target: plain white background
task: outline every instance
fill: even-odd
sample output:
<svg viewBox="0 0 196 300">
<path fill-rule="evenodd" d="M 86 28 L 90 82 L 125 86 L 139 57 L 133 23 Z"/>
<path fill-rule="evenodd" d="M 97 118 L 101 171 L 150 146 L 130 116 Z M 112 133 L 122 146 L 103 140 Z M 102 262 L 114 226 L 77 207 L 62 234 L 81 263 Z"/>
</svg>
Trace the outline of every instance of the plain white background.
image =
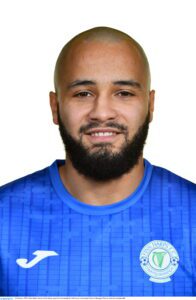
<svg viewBox="0 0 196 300">
<path fill-rule="evenodd" d="M 143 47 L 149 59 L 152 76 L 152 88 L 156 90 L 155 114 L 145 149 L 145 157 L 154 164 L 162 166 L 192 181 L 196 181 L 195 171 L 196 161 L 195 121 L 196 117 L 196 32 L 195 1 L 146 0 L 96 1 L 89 0 L 77 1 L 42 1 L 10 0 L 1 2 L 0 13 L 0 81 L 1 85 L 0 98 L 0 128 L 1 132 L 0 175 L 0 185 L 45 167 L 52 163 L 56 158 L 64 158 L 64 149 L 59 134 L 57 126 L 53 125 L 49 105 L 48 94 L 53 88 L 53 70 L 58 53 L 66 42 L 81 31 L 97 26 L 110 26 L 126 32 L 138 41 Z"/>
</svg>

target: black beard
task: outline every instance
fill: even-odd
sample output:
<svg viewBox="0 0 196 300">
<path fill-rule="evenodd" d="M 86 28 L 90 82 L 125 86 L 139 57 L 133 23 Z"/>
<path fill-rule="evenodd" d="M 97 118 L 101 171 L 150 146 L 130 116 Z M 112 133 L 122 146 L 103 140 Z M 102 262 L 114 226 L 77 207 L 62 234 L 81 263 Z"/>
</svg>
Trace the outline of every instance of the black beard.
<svg viewBox="0 0 196 300">
<path fill-rule="evenodd" d="M 89 148 L 85 147 L 79 139 L 79 141 L 75 139 L 69 134 L 62 121 L 58 110 L 58 115 L 59 129 L 67 154 L 73 165 L 76 170 L 81 174 L 93 180 L 102 182 L 118 178 L 124 174 L 130 171 L 138 162 L 139 158 L 142 154 L 149 128 L 150 116 L 149 111 L 144 122 L 131 140 L 127 140 L 127 137 L 125 133 L 125 141 L 121 148 L 118 152 L 113 153 L 111 147 L 109 143 L 100 143 L 95 146 L 98 150 L 90 154 Z M 100 123 L 96 122 L 91 122 L 93 123 L 87 125 L 80 128 L 80 133 L 84 132 L 88 129 L 100 127 Z M 103 125 L 107 127 L 111 127 L 119 129 L 127 129 L 124 125 L 120 125 L 113 122 L 109 122 Z"/>
</svg>

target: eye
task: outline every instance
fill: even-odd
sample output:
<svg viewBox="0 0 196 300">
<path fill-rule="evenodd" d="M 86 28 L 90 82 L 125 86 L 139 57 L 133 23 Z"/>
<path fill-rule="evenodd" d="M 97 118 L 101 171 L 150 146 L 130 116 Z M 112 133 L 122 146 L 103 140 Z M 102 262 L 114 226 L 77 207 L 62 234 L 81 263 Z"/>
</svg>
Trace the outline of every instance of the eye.
<svg viewBox="0 0 196 300">
<path fill-rule="evenodd" d="M 117 91 L 117 95 L 123 97 L 131 97 L 135 96 L 132 92 L 123 90 L 118 92 Z"/>
<path fill-rule="evenodd" d="M 74 93 L 74 97 L 89 97 L 93 95 L 88 91 L 82 91 L 80 92 L 79 92 L 75 94 Z"/>
</svg>

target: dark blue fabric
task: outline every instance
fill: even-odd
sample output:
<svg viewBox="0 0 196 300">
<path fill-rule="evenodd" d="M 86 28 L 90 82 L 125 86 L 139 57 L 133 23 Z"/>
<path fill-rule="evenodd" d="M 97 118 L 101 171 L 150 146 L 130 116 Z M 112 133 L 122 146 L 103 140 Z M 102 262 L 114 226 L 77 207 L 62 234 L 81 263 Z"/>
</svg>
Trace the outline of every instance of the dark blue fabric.
<svg viewBox="0 0 196 300">
<path fill-rule="evenodd" d="M 162 168 L 153 166 L 145 159 L 145 171 L 143 179 L 136 191 L 129 197 L 115 204 L 103 206 L 94 206 L 85 204 L 71 196 L 62 183 L 58 171 L 58 165 L 66 163 L 63 161 L 56 161 L 49 167 L 7 184 L 0 188 L 0 296 L 7 296 L 196 296 L 196 185 Z M 145 245 L 156 240 L 166 241 L 171 244 L 176 250 L 179 256 L 178 267 L 174 274 L 170 276 L 170 281 L 161 283 L 149 281 L 150 277 L 142 268 L 140 264 L 140 254 Z M 35 260 L 37 253 L 43 253 L 43 251 L 51 251 L 55 253 L 39 260 L 32 267 L 26 268 L 20 266 L 16 261 L 21 258 L 27 258 L 27 263 Z M 152 257 L 157 265 L 161 262 Z"/>
</svg>

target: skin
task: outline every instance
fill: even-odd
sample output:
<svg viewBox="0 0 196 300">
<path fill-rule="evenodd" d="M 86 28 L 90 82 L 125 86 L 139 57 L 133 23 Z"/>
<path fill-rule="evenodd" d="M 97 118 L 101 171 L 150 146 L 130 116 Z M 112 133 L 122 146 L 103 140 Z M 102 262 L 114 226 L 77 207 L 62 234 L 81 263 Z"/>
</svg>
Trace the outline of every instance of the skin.
<svg viewBox="0 0 196 300">
<path fill-rule="evenodd" d="M 125 140 L 125 134 L 122 132 L 109 137 L 93 137 L 85 133 L 79 134 L 80 127 L 96 120 L 100 123 L 98 130 L 108 131 L 112 129 L 106 126 L 107 121 L 114 121 L 128 127 L 128 138 L 131 139 L 138 129 L 143 124 L 149 109 L 151 121 L 153 117 L 154 105 L 154 90 L 150 90 L 149 83 L 149 72 L 144 61 L 143 57 L 133 42 L 124 38 L 119 41 L 99 39 L 85 40 L 78 39 L 71 47 L 61 61 L 61 69 L 58 75 L 58 81 L 56 84 L 56 92 L 50 92 L 50 103 L 54 124 L 58 125 L 57 108 L 59 106 L 60 115 L 63 122 L 69 132 L 75 139 L 80 140 L 92 152 L 98 150 L 97 143 L 109 142 L 108 146 L 112 152 L 119 152 Z M 95 205 L 106 205 L 114 203 L 124 199 L 134 192 L 140 183 L 144 173 L 144 166 L 143 157 L 141 156 L 137 165 L 134 166 L 132 170 L 117 179 L 104 182 L 97 182 L 80 174 L 73 166 L 68 154 L 66 157 L 66 164 L 60 167 L 59 170 L 61 179 L 65 186 L 72 195 L 79 200 L 88 204 Z M 87 80 L 92 82 L 73 86 L 76 80 L 82 81 Z M 137 84 L 125 84 L 118 81 L 132 81 Z"/>
</svg>

